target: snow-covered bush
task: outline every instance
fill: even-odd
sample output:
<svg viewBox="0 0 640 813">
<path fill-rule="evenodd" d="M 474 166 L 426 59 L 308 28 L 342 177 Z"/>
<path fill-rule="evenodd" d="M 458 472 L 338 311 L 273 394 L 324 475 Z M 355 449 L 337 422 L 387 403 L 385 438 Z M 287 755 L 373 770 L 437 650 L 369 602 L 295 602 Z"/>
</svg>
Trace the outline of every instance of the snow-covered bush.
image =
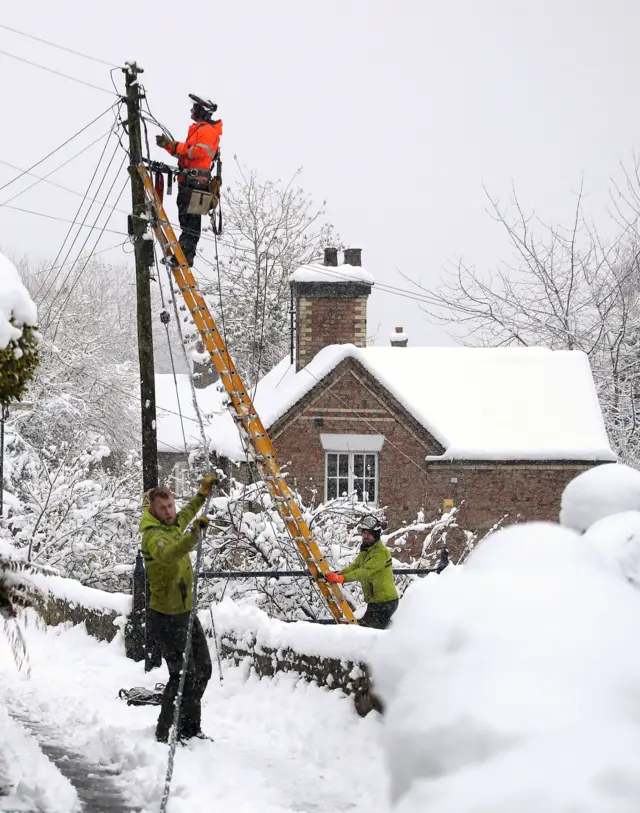
<svg viewBox="0 0 640 813">
<path fill-rule="evenodd" d="M 110 451 L 98 437 L 89 442 L 81 430 L 59 445 L 36 450 L 21 435 L 14 431 L 10 420 L 7 430 L 7 456 L 6 487 L 11 493 L 8 515 L 2 533 L 33 562 L 56 567 L 62 575 L 71 576 L 90 586 L 112 589 L 128 589 L 129 579 L 137 548 L 137 530 L 141 509 L 140 461 L 133 453 L 117 472 L 111 472 L 103 465 Z"/>
<path fill-rule="evenodd" d="M 224 496 L 213 498 L 208 512 L 212 518 L 204 549 L 203 569 L 219 571 L 303 571 L 306 575 L 306 568 L 264 484 L 259 481 L 247 485 L 231 479 L 226 486 Z M 228 596 L 237 602 L 253 604 L 274 617 L 286 620 L 302 619 L 313 620 L 329 617 L 329 612 L 320 593 L 311 579 L 305 576 L 282 576 L 273 578 L 253 577 L 238 579 L 203 579 L 201 589 L 202 604 Z M 361 539 L 357 529 L 359 520 L 372 510 L 350 498 L 343 497 L 303 509 L 303 515 L 330 567 L 339 570 L 353 560 L 358 551 Z M 393 560 L 396 567 L 435 567 L 439 562 L 450 529 L 458 529 L 456 509 L 435 522 L 425 523 L 422 518 L 384 534 L 382 538 L 394 553 L 401 549 L 408 534 L 420 534 L 423 539 L 420 554 L 405 561 Z M 361 589 L 358 584 L 349 584 L 344 593 L 356 609 L 363 605 Z M 421 576 L 404 576 L 397 579 L 399 591 L 403 592 L 410 581 Z M 467 531 L 466 540 L 471 548 L 476 537 Z"/>
<path fill-rule="evenodd" d="M 40 337 L 35 328 L 37 324 L 37 310 L 15 267 L 8 258 L 0 253 L 0 408 L 4 408 L 24 395 L 29 382 L 34 376 L 38 362 L 38 346 Z"/>
<path fill-rule="evenodd" d="M 564 490 L 561 501 L 560 521 L 562 525 L 582 533 L 594 523 L 607 516 L 626 511 L 640 511 L 640 471 L 623 464 L 611 463 L 594 467 L 582 473 L 569 482 Z"/>
<path fill-rule="evenodd" d="M 640 618 L 640 593 L 610 567 L 582 535 L 549 523 L 533 523 L 500 530 L 486 539 L 470 556 L 467 564 L 411 586 L 373 656 L 374 681 L 386 704 L 383 738 L 391 775 L 392 796 L 396 811 L 407 813 L 433 809 L 441 813 L 567 813 L 574 810 L 591 813 L 632 813 L 640 804 L 635 755 L 640 744 L 640 649 L 632 645 Z"/>
</svg>

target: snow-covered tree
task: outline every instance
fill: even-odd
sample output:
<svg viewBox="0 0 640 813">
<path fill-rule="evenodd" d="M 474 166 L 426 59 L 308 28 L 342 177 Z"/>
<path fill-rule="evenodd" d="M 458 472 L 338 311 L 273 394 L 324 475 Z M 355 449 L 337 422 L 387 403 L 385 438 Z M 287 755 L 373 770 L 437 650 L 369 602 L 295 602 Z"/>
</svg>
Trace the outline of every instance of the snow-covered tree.
<svg viewBox="0 0 640 813">
<path fill-rule="evenodd" d="M 452 326 L 458 339 L 469 345 L 496 346 L 544 346 L 554 349 L 583 350 L 589 357 L 611 441 L 624 460 L 633 462 L 640 459 L 640 428 L 638 417 L 640 390 L 640 299 L 638 295 L 640 241 L 637 234 L 635 217 L 620 223 L 616 236 L 606 242 L 600 239 L 588 222 L 580 194 L 570 228 L 545 224 L 537 218 L 526 214 L 514 195 L 511 208 L 503 208 L 497 200 L 489 198 L 492 213 L 506 235 L 511 257 L 491 273 L 483 274 L 474 267 L 463 262 L 433 291 L 424 291 L 434 303 L 426 309 L 430 316 Z"/>
<path fill-rule="evenodd" d="M 30 388 L 31 409 L 20 413 L 16 427 L 36 448 L 59 444 L 72 436 L 78 427 L 103 437 L 114 455 L 125 458 L 129 451 L 139 445 L 139 421 L 135 299 L 132 273 L 128 268 L 103 265 L 96 259 L 64 271 L 57 280 L 54 269 L 24 264 L 24 281 L 39 308 L 41 337 L 40 364 Z"/>
<path fill-rule="evenodd" d="M 212 500 L 209 513 L 212 519 L 203 552 L 203 569 L 217 571 L 307 571 L 263 482 L 245 484 L 231 479 L 223 495 Z M 262 576 L 237 579 L 203 579 L 200 595 L 204 607 L 208 601 L 228 596 L 238 601 L 255 604 L 272 616 L 287 620 L 315 620 L 328 617 L 329 612 L 320 593 L 310 578 L 284 576 L 269 578 Z M 303 514 L 330 567 L 337 571 L 353 560 L 359 548 L 360 538 L 357 528 L 359 520 L 372 510 L 351 497 L 341 498 L 309 507 L 303 507 Z M 413 522 L 384 534 L 382 538 L 391 550 L 402 555 L 403 548 L 409 538 L 416 535 L 423 540 L 419 554 L 394 560 L 397 567 L 436 568 L 449 541 L 449 535 L 460 532 L 465 542 L 453 561 L 463 556 L 476 544 L 477 535 L 459 528 L 457 521 L 457 508 L 434 522 L 425 523 L 420 515 Z M 362 602 L 360 585 L 349 584 L 344 591 L 354 607 Z M 399 588 L 402 593 L 411 579 L 420 576 L 404 576 L 399 579 Z M 381 517 L 384 512 L 379 509 L 376 513 Z"/>
<path fill-rule="evenodd" d="M 237 183 L 224 191 L 222 203 L 225 220 L 225 234 L 220 246 L 220 281 L 214 273 L 205 289 L 212 307 L 220 319 L 232 356 L 242 375 L 252 384 L 285 356 L 289 348 L 290 296 L 288 277 L 296 268 L 321 253 L 324 246 L 340 244 L 333 232 L 333 227 L 324 221 L 325 214 L 324 205 L 316 207 L 307 193 L 297 185 L 300 169 L 288 183 L 261 180 L 256 171 L 243 167 L 236 161 L 240 177 Z M 220 312 L 220 296 L 224 318 Z"/>
</svg>

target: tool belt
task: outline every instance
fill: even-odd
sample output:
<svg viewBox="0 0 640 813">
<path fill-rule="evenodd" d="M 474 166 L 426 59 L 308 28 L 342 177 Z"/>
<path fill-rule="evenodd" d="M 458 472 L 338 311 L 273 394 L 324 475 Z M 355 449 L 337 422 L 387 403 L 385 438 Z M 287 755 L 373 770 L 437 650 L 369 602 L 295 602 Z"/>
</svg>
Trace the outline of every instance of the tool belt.
<svg viewBox="0 0 640 813">
<path fill-rule="evenodd" d="M 193 182 L 196 179 L 201 182 L 207 182 L 211 179 L 211 175 L 210 171 L 201 169 L 180 169 L 178 180 L 185 180 Z"/>
</svg>

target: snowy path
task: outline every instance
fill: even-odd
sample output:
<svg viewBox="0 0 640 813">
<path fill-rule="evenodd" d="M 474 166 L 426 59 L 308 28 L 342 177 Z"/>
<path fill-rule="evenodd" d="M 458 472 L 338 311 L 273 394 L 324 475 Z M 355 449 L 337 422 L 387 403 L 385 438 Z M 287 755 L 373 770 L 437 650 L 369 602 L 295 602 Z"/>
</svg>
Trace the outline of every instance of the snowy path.
<svg viewBox="0 0 640 813">
<path fill-rule="evenodd" d="M 380 729 L 376 714 L 362 720 L 356 716 L 350 700 L 336 692 L 319 689 L 286 675 L 271 682 L 246 676 L 241 669 L 227 667 L 222 687 L 215 673 L 205 696 L 203 726 L 216 742 L 198 742 L 178 749 L 169 813 L 233 808 L 234 813 L 281 813 L 285 811 L 370 813 L 372 808 L 384 813 L 387 791 L 384 767 L 378 741 Z M 117 768 L 117 779 L 128 802 L 142 811 L 158 811 L 166 768 L 167 749 L 152 738 L 158 707 L 128 707 L 117 696 L 119 688 L 153 684 L 166 678 L 164 668 L 145 675 L 142 666 L 125 659 L 118 639 L 109 645 L 90 639 L 80 628 L 37 630 L 32 625 L 26 632 L 33 670 L 30 681 L 15 672 L 5 642 L 0 639 L 0 700 L 57 733 L 59 745 L 84 756 L 89 763 Z M 32 752 L 35 744 L 14 724 L 3 726 L 0 722 L 0 772 L 3 756 L 13 764 L 14 784 L 22 766 L 23 783 L 18 790 L 24 807 L 6 807 L 10 800 L 0 796 L 0 810 L 27 810 L 45 813 L 70 813 L 76 801 L 74 791 L 50 764 L 39 763 Z"/>
</svg>

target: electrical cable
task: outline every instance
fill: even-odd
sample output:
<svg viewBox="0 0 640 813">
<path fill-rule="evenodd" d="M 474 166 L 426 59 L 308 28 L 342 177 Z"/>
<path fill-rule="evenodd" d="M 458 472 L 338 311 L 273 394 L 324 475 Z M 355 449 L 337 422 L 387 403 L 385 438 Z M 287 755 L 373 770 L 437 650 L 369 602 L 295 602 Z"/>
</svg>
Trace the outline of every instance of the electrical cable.
<svg viewBox="0 0 640 813">
<path fill-rule="evenodd" d="M 111 91 L 102 87 L 69 75 L 27 59 L 10 53 L 0 49 L 0 54 L 30 65 L 64 78 L 94 89 L 101 91 L 110 95 L 116 95 Z"/>
<path fill-rule="evenodd" d="M 7 204 L 4 208 L 45 218 L 61 222 L 75 224 L 75 221 L 68 219 L 46 214 L 47 213 L 37 212 Z M 111 229 L 106 229 L 106 232 L 120 235 L 128 238 L 129 236 L 127 232 Z"/>
<path fill-rule="evenodd" d="M 67 47 L 52 42 L 28 33 L 0 23 L 0 28 L 7 30 L 11 32 L 42 43 L 46 44 L 50 46 L 84 58 L 106 66 L 117 68 L 113 64 L 93 56 L 88 55 Z"/>
<path fill-rule="evenodd" d="M 99 115 L 53 150 L 44 157 L 19 174 L 8 182 L 0 186 L 0 191 L 1 191 L 18 180 L 33 169 L 38 166 L 73 140 L 113 109 L 117 103 L 113 103 L 109 108 Z"/>
<path fill-rule="evenodd" d="M 100 240 L 109 221 L 113 214 L 113 209 L 107 217 L 94 245 L 94 249 L 90 253 L 70 288 L 67 296 L 60 308 L 52 343 L 55 343 L 55 339 L 59 328 L 60 322 L 67 304 L 78 282 L 93 256 L 93 251 L 95 251 Z M 114 187 L 120 171 L 124 165 L 124 158 L 117 175 L 114 178 L 111 186 L 107 194 L 109 196 Z M 117 200 L 119 200 L 127 186 L 128 178 L 126 178 L 123 186 L 118 196 Z M 104 208 L 103 206 L 98 213 L 94 222 L 96 224 Z M 72 273 L 74 265 L 71 267 L 68 277 Z M 78 255 L 78 261 L 84 246 Z M 63 286 L 60 287 L 61 291 Z"/>
<path fill-rule="evenodd" d="M 79 157 L 101 140 L 109 135 L 113 131 L 109 130 L 61 164 L 43 176 L 38 176 L 29 171 L 25 172 L 19 167 L 1 159 L 0 162 L 6 166 L 37 179 L 33 184 L 18 192 L 4 202 L 0 202 L 0 208 L 24 194 L 42 182 L 45 182 L 69 192 L 73 191 L 53 181 L 49 181 L 49 177 Z M 77 195 L 82 193 L 73 193 Z"/>
<path fill-rule="evenodd" d="M 104 145 L 96 166 L 82 198 L 82 200 L 73 218 L 73 221 L 66 233 L 61 246 L 52 265 L 55 267 L 64 249 L 66 243 L 74 227 L 78 220 L 81 211 L 103 159 L 109 142 L 108 137 Z M 88 213 L 91 208 L 91 203 L 82 223 L 79 226 L 76 235 L 67 252 L 65 258 L 59 268 L 64 267 L 67 263 L 69 257 L 75 243 L 80 234 L 80 230 L 85 224 Z M 34 296 L 39 297 L 43 287 L 47 284 L 51 270 Z M 58 278 L 60 271 L 58 271 L 51 284 L 44 293 L 42 299 L 47 295 Z M 109 134 L 114 131 L 112 129 Z"/>
</svg>

